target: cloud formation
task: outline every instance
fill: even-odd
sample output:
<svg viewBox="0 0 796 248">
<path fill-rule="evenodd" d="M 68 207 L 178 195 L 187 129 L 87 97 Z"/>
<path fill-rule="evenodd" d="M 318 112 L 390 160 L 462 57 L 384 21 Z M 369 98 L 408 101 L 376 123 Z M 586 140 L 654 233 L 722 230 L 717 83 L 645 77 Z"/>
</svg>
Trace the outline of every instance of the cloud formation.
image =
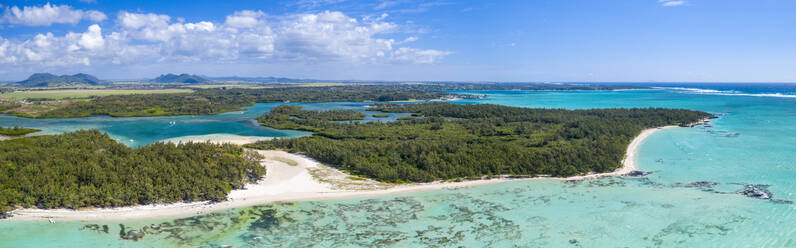
<svg viewBox="0 0 796 248">
<path fill-rule="evenodd" d="M 243 10 L 227 15 L 223 22 L 200 21 L 196 22 L 185 22 L 180 18 L 173 18 L 167 15 L 152 13 L 135 13 L 124 11 L 119 12 L 110 30 L 104 29 L 98 24 L 90 25 L 84 32 L 76 33 L 70 32 L 62 36 L 56 36 L 51 33 L 37 34 L 33 39 L 17 41 L 0 37 L 0 65 L 39 67 L 65 66 L 75 64 L 89 65 L 106 64 L 129 64 L 157 62 L 195 62 L 200 61 L 213 63 L 258 62 L 339 63 L 434 63 L 451 52 L 439 50 L 415 48 L 404 46 L 419 39 L 414 36 L 403 38 L 399 41 L 382 37 L 400 35 L 397 31 L 398 25 L 379 18 L 352 18 L 340 12 L 328 11 L 311 14 L 300 14 L 281 16 L 270 16 L 260 11 Z M 70 10 L 68 6 L 58 6 Z"/>
<path fill-rule="evenodd" d="M 659 3 L 664 7 L 669 7 L 685 5 L 687 2 L 683 0 L 658 0 Z"/>
<path fill-rule="evenodd" d="M 95 22 L 100 22 L 108 18 L 103 12 L 92 10 L 82 10 L 74 9 L 67 5 L 52 5 L 48 3 L 42 6 L 26 6 L 21 9 L 17 6 L 9 7 L 5 7 L 4 14 L 0 19 L 0 23 L 14 24 L 28 26 L 49 26 L 55 23 L 64 23 L 75 24 L 83 20 L 89 20 Z"/>
</svg>

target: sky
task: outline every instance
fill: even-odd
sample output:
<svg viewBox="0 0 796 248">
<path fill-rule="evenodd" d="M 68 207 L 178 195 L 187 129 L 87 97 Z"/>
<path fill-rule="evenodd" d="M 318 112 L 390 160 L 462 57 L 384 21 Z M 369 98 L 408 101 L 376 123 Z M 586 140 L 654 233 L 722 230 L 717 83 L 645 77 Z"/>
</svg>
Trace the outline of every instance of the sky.
<svg viewBox="0 0 796 248">
<path fill-rule="evenodd" d="M 89 73 L 104 79 L 144 79 L 167 73 L 186 73 L 210 76 L 266 76 L 338 80 L 537 82 L 796 82 L 796 0 L 543 0 L 503 1 L 393 0 L 371 1 L 337 0 L 262 1 L 121 1 L 99 0 L 65 1 L 30 1 L 2 0 L 0 4 L 0 81 L 21 80 L 38 71 L 59 74 Z"/>
</svg>

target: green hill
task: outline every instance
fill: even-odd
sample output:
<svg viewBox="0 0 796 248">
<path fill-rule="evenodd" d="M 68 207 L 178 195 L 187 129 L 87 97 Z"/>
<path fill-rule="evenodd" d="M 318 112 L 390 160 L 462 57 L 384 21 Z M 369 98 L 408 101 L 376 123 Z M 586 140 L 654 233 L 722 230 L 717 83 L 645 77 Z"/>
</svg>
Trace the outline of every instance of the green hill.
<svg viewBox="0 0 796 248">
<path fill-rule="evenodd" d="M 203 84 L 210 83 L 211 81 L 197 75 L 189 74 L 182 74 L 178 75 L 172 74 L 164 74 L 150 81 L 158 83 L 173 83 L 196 84 Z"/>
<path fill-rule="evenodd" d="M 71 75 L 60 75 L 60 76 L 48 73 L 34 73 L 27 79 L 23 81 L 17 82 L 17 84 L 23 87 L 61 87 L 65 86 L 88 85 L 100 85 L 105 83 L 103 81 L 91 75 L 82 73 Z"/>
</svg>

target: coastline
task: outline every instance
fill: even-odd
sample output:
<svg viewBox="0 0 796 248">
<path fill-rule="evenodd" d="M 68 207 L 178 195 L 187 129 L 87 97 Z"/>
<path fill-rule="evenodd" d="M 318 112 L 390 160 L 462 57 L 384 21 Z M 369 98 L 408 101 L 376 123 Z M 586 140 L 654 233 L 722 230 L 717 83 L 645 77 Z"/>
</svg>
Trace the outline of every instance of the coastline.
<svg viewBox="0 0 796 248">
<path fill-rule="evenodd" d="M 257 142 L 257 141 L 274 139 L 272 137 L 250 136 L 244 136 L 232 134 L 210 134 L 206 135 L 202 135 L 184 136 L 167 139 L 161 142 L 171 142 L 176 144 L 190 142 L 209 142 L 217 144 L 231 144 L 240 145 Z"/>
<path fill-rule="evenodd" d="M 644 130 L 632 140 L 627 149 L 621 167 L 611 172 L 603 173 L 592 173 L 564 178 L 544 176 L 521 178 L 502 176 L 495 178 L 453 182 L 440 182 L 405 184 L 395 184 L 383 183 L 368 179 L 356 178 L 333 168 L 325 166 L 306 156 L 279 151 L 257 151 L 265 157 L 261 163 L 268 171 L 265 178 L 253 184 L 247 184 L 244 189 L 232 190 L 225 201 L 212 203 L 207 201 L 187 203 L 156 204 L 113 208 L 94 208 L 77 210 L 69 209 L 17 209 L 10 212 L 8 217 L 0 221 L 45 221 L 49 220 L 62 221 L 102 221 L 148 219 L 191 216 L 221 210 L 274 202 L 291 201 L 302 201 L 364 197 L 443 189 L 451 189 L 520 180 L 583 180 L 604 177 L 625 175 L 638 169 L 636 162 L 638 148 L 643 141 L 655 132 L 678 126 L 666 126 Z M 196 141 L 241 144 L 253 142 L 250 137 L 207 136 L 183 137 L 172 140 L 177 142 Z"/>
</svg>

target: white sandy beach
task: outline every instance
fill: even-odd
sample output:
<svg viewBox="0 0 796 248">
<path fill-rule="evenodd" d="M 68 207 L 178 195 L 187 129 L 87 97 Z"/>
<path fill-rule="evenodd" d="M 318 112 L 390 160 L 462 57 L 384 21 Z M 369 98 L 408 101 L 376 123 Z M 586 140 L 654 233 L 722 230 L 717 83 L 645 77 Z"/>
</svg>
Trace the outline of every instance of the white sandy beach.
<svg viewBox="0 0 796 248">
<path fill-rule="evenodd" d="M 637 150 L 641 143 L 654 132 L 676 126 L 669 126 L 644 130 L 631 142 L 626 152 L 626 158 L 622 161 L 623 167 L 608 173 L 595 173 L 564 178 L 542 177 L 514 179 L 500 178 L 454 182 L 442 182 L 407 184 L 389 184 L 361 178 L 355 178 L 333 168 L 321 164 L 307 157 L 282 151 L 257 151 L 266 158 L 260 163 L 267 167 L 267 176 L 255 184 L 249 184 L 243 189 L 230 191 L 226 201 L 214 203 L 206 202 L 182 203 L 111 208 L 102 208 L 78 210 L 66 209 L 18 209 L 11 212 L 12 216 L 4 220 L 52 220 L 82 221 L 125 220 L 189 216 L 218 210 L 248 206 L 271 202 L 286 201 L 299 201 L 371 196 L 428 190 L 456 188 L 518 180 L 579 180 L 610 176 L 620 176 L 637 169 L 636 161 Z M 256 138 L 240 136 L 220 135 L 182 137 L 170 140 L 175 142 L 196 141 L 241 144 L 255 142 Z"/>
<path fill-rule="evenodd" d="M 257 141 L 274 139 L 271 137 L 249 136 L 243 136 L 231 134 L 210 134 L 206 135 L 186 136 L 179 137 L 163 140 L 163 142 L 181 143 L 184 142 L 210 142 L 220 144 L 226 143 L 240 145 L 257 142 Z"/>
</svg>

